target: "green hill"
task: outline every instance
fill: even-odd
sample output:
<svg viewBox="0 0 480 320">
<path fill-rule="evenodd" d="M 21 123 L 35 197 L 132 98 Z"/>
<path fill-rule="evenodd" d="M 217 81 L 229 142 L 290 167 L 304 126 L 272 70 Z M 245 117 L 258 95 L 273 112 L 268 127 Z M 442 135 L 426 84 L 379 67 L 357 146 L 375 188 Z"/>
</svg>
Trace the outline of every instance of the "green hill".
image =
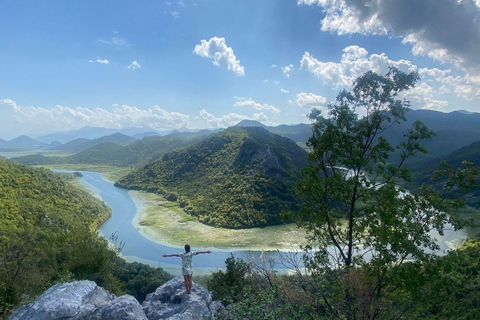
<svg viewBox="0 0 480 320">
<path fill-rule="evenodd" d="M 418 186 L 429 181 L 433 174 L 437 170 L 442 169 L 441 161 L 446 161 L 452 168 L 456 168 L 462 166 L 462 162 L 465 161 L 473 163 L 473 166 L 480 169 L 480 140 L 454 151 L 444 156 L 440 156 L 430 159 L 425 159 L 409 166 L 412 177 L 412 186 Z M 480 187 L 478 187 L 466 195 L 466 203 L 477 208 L 480 208 Z"/>
<path fill-rule="evenodd" d="M 6 312 L 7 307 L 16 305 L 24 294 L 31 294 L 44 289 L 45 284 L 50 282 L 57 278 L 72 266 L 78 253 L 73 246 L 78 245 L 80 249 L 84 244 L 78 241 L 87 241 L 89 232 L 99 223 L 109 216 L 110 210 L 104 203 L 94 198 L 85 192 L 78 191 L 64 179 L 48 170 L 28 167 L 0 158 L 0 304 L 0 316 Z"/>
<path fill-rule="evenodd" d="M 128 263 L 118 257 L 112 246 L 96 232 L 96 226 L 110 216 L 110 209 L 102 202 L 86 192 L 74 188 L 66 178 L 73 179 L 73 176 L 56 174 L 47 169 L 27 167 L 0 157 L 0 319 L 5 319 L 18 306 L 32 301 L 37 295 L 55 283 L 75 280 L 88 279 L 95 281 L 109 290 L 118 294 L 130 293 L 141 302 L 149 291 L 164 283 L 170 277 L 163 270 L 136 263 Z"/>
<path fill-rule="evenodd" d="M 281 223 L 280 214 L 282 210 L 295 208 L 296 201 L 293 195 L 293 184 L 300 179 L 300 169 L 307 165 L 307 153 L 291 140 L 271 133 L 260 127 L 233 127 L 210 136 L 190 147 L 170 153 L 140 169 L 134 171 L 120 180 L 117 185 L 125 188 L 146 190 L 165 194 L 168 199 L 176 200 L 178 195 L 180 205 L 185 207 L 185 211 L 197 217 L 203 222 L 212 225 L 233 228 L 261 226 Z"/>
</svg>

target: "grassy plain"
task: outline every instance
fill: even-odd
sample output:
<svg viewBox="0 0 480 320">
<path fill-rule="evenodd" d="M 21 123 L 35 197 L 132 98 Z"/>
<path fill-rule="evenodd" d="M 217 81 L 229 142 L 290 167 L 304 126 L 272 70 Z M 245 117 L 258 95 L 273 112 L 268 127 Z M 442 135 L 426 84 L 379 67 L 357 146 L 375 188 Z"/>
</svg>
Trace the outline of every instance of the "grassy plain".
<svg viewBox="0 0 480 320">
<path fill-rule="evenodd" d="M 132 191 L 138 198 L 134 201 L 143 203 L 143 208 L 133 223 L 138 225 L 145 236 L 158 242 L 180 247 L 187 243 L 194 247 L 213 247 L 227 250 L 253 250 L 257 251 L 280 250 L 290 251 L 299 249 L 305 238 L 305 233 L 297 228 L 295 224 L 290 224 L 260 228 L 240 229 L 231 229 L 211 227 L 201 223 L 195 218 L 185 213 L 176 202 L 170 202 L 158 195 L 144 192 Z"/>
</svg>

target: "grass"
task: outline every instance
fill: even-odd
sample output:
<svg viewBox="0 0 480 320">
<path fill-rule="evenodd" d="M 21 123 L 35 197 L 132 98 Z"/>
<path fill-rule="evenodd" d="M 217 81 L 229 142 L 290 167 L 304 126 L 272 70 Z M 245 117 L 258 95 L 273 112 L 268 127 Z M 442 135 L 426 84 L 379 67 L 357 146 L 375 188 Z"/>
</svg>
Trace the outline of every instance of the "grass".
<svg viewBox="0 0 480 320">
<path fill-rule="evenodd" d="M 174 202 L 170 202 L 158 195 L 144 192 L 133 192 L 137 195 L 144 201 L 144 212 L 139 216 L 138 224 L 144 234 L 148 237 L 156 241 L 169 244 L 175 246 L 183 246 L 185 242 L 195 247 L 201 247 L 205 248 L 214 247 L 219 249 L 254 250 L 299 250 L 301 245 L 305 240 L 306 233 L 297 229 L 295 224 L 289 224 L 259 228 L 235 230 L 223 228 L 217 228 L 205 225 L 201 223 L 195 218 L 187 214 Z"/>
</svg>

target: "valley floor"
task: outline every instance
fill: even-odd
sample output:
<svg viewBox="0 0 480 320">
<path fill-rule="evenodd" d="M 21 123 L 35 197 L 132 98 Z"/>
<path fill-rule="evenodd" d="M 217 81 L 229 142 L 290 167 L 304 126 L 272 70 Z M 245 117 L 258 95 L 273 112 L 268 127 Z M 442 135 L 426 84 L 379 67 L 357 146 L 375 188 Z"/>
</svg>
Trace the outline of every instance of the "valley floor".
<svg viewBox="0 0 480 320">
<path fill-rule="evenodd" d="M 223 228 L 217 228 L 203 224 L 187 214 L 174 202 L 170 202 L 156 194 L 134 191 L 129 192 L 140 209 L 133 223 L 140 228 L 142 235 L 156 242 L 173 246 L 181 247 L 188 242 L 192 247 L 199 248 L 213 247 L 218 249 L 235 250 L 270 251 L 276 250 L 285 251 L 293 251 L 300 250 L 300 246 L 305 240 L 305 232 L 297 229 L 295 224 L 235 230 Z"/>
</svg>

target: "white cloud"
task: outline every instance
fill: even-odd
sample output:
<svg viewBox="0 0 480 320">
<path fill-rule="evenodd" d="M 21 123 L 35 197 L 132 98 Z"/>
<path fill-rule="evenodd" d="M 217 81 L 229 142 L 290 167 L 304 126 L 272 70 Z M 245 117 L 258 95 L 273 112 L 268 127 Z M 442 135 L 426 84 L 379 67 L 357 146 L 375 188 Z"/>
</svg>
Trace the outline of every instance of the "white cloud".
<svg viewBox="0 0 480 320">
<path fill-rule="evenodd" d="M 421 82 L 413 88 L 402 94 L 402 97 L 410 101 L 413 109 L 420 109 L 441 110 L 449 105 L 448 101 L 435 99 L 435 95 L 437 94 L 436 90 L 425 82 Z"/>
<path fill-rule="evenodd" d="M 443 70 L 436 68 L 419 68 L 411 62 L 407 60 L 394 61 L 389 59 L 384 53 L 380 54 L 373 54 L 369 55 L 366 49 L 356 46 L 349 46 L 344 49 L 340 62 L 323 62 L 316 59 L 308 52 L 305 53 L 301 61 L 301 69 L 312 73 L 326 84 L 331 84 L 335 88 L 343 87 L 350 88 L 353 84 L 354 80 L 366 72 L 371 70 L 379 74 L 387 74 L 389 67 L 396 67 L 402 71 L 407 72 L 418 71 L 423 81 L 417 84 L 417 86 L 406 93 L 405 97 L 412 102 L 412 108 L 422 108 L 440 110 L 448 106 L 448 102 L 444 99 L 438 96 L 452 91 L 458 96 L 468 100 L 476 99 L 480 99 L 480 77 L 476 77 L 468 74 L 464 76 L 451 76 L 452 70 L 449 69 Z M 432 84 L 432 86 L 427 84 L 427 82 Z"/>
<path fill-rule="evenodd" d="M 279 90 L 283 93 L 289 94 L 290 92 L 289 91 L 282 88 Z"/>
<path fill-rule="evenodd" d="M 309 52 L 306 51 L 301 61 L 301 69 L 312 73 L 317 77 L 323 80 L 323 82 L 332 84 L 336 87 L 350 87 L 355 79 L 366 72 L 371 70 L 380 74 L 386 74 L 391 66 L 396 67 L 402 71 L 407 72 L 417 71 L 417 67 L 407 60 L 392 61 L 384 53 L 380 54 L 373 54 L 369 56 L 367 50 L 358 46 L 350 46 L 343 49 L 343 53 L 340 63 L 330 62 L 322 62 L 313 57 Z"/>
<path fill-rule="evenodd" d="M 441 86 L 438 93 L 448 93 L 452 91 L 458 96 L 467 100 L 476 100 L 480 99 L 480 76 L 470 73 L 463 76 L 455 75 L 457 76 L 451 75 L 452 71 L 450 69 L 442 70 L 435 68 L 430 69 L 428 68 L 419 68 L 419 74 L 425 79 L 438 82 Z"/>
<path fill-rule="evenodd" d="M 247 99 L 242 97 L 241 98 L 237 97 L 233 97 L 239 101 L 235 102 L 234 106 L 239 107 L 245 107 L 250 109 L 259 110 L 264 110 L 269 111 L 275 114 L 281 113 L 279 109 L 271 105 L 265 104 L 261 104 L 254 101 L 250 98 Z"/>
<path fill-rule="evenodd" d="M 171 11 L 170 13 L 172 16 L 173 17 L 176 19 L 178 19 L 180 17 L 180 13 L 177 11 Z"/>
<path fill-rule="evenodd" d="M 115 128 L 138 127 L 148 126 L 154 129 L 162 130 L 179 128 L 188 125 L 189 115 L 176 112 L 169 112 L 156 105 L 147 109 L 141 109 L 133 106 L 123 105 L 122 106 L 114 105 L 111 109 L 78 107 L 72 108 L 59 105 L 51 108 L 46 108 L 29 106 L 27 107 L 19 106 L 15 101 L 8 99 L 4 99 L 0 101 L 0 134 L 13 134 L 17 135 L 22 134 L 39 134 L 72 129 L 77 129 L 85 126 Z"/>
<path fill-rule="evenodd" d="M 201 57 L 206 58 L 213 59 L 213 64 L 225 68 L 234 72 L 238 76 L 244 76 L 244 67 L 240 65 L 240 61 L 236 57 L 234 53 L 232 48 L 227 46 L 225 42 L 225 38 L 212 37 L 209 41 L 201 40 L 201 44 L 195 46 L 194 53 Z"/>
<path fill-rule="evenodd" d="M 321 23 L 321 30 L 339 34 L 351 34 L 355 33 L 385 35 L 403 38 L 403 42 L 411 44 L 413 54 L 418 55 L 428 56 L 441 62 L 449 62 L 465 70 L 474 70 L 479 73 L 480 65 L 480 26 L 478 22 L 480 18 L 480 0 L 431 0 L 413 1 L 399 0 L 393 1 L 371 0 L 298 0 L 297 4 L 314 5 L 321 6 L 325 15 Z"/>
<path fill-rule="evenodd" d="M 112 38 L 108 40 L 102 39 L 98 39 L 97 42 L 98 44 L 109 47 L 112 47 L 118 50 L 120 50 L 131 47 L 130 46 L 130 45 L 126 39 L 116 37 L 112 37 Z"/>
<path fill-rule="evenodd" d="M 234 113 L 230 113 L 226 115 L 220 117 L 216 117 L 212 114 L 208 112 L 203 108 L 199 113 L 201 118 L 207 122 L 209 127 L 218 128 L 226 128 L 235 125 L 239 122 L 243 120 L 255 120 L 261 122 L 266 125 L 275 125 L 275 123 L 269 121 L 267 116 L 263 113 L 256 113 L 251 117 Z"/>
<path fill-rule="evenodd" d="M 186 7 L 186 3 L 184 1 L 180 0 L 178 3 L 179 6 L 182 7 Z"/>
<path fill-rule="evenodd" d="M 276 64 L 272 64 L 270 68 L 277 68 L 277 65 Z M 480 0 L 479 0 L 479 1 L 480 1 Z"/>
<path fill-rule="evenodd" d="M 461 97 L 467 100 L 480 100 L 480 75 L 467 74 L 466 76 L 449 76 L 443 79 L 440 79 L 441 83 L 443 83 L 451 87 L 456 94 Z"/>
<path fill-rule="evenodd" d="M 130 69 L 135 70 L 142 68 L 140 64 L 136 61 L 132 61 L 132 63 L 126 68 Z"/>
<path fill-rule="evenodd" d="M 110 64 L 109 60 L 105 59 L 102 59 L 98 58 L 94 60 L 92 59 L 89 60 L 89 63 L 95 63 L 106 64 Z"/>
<path fill-rule="evenodd" d="M 301 107 L 314 108 L 312 107 L 321 108 L 325 108 L 327 104 L 327 100 L 325 97 L 311 93 L 307 93 L 303 92 L 296 95 L 297 98 L 296 103 Z"/>
<path fill-rule="evenodd" d="M 170 7 L 172 6 L 172 2 L 166 2 L 166 5 Z"/>
<path fill-rule="evenodd" d="M 291 77 L 290 76 L 290 72 L 293 70 L 293 66 L 291 63 L 290 65 L 283 67 L 281 67 L 282 71 L 287 78 Z"/>
</svg>

